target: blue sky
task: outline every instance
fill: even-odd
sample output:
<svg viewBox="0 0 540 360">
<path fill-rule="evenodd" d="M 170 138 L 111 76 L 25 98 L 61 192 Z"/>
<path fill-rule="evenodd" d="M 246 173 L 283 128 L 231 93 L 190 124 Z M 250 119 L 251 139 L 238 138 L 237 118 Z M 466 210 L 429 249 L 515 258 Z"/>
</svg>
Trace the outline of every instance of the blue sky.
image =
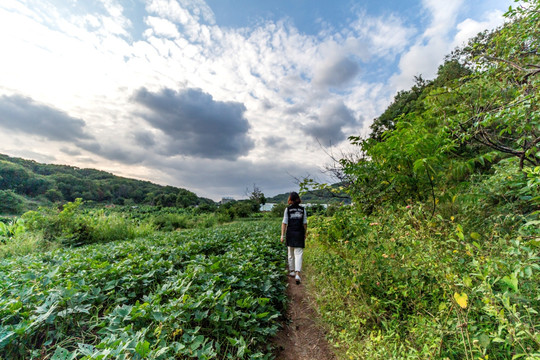
<svg viewBox="0 0 540 360">
<path fill-rule="evenodd" d="M 384 110 L 398 90 L 409 89 L 416 74 L 432 79 L 445 55 L 480 31 L 494 28 L 503 22 L 503 14 L 514 2 L 510 0 L 381 0 L 377 1 L 341 0 L 328 1 L 316 0 L 3 0 L 0 5 L 0 153 L 46 162 L 102 169 L 119 175 L 187 188 L 201 195 L 218 200 L 223 196 L 244 197 L 246 189 L 256 184 L 268 196 L 297 189 L 294 179 L 310 175 L 326 181 L 320 170 L 330 161 L 327 153 L 340 154 L 355 150 L 346 141 L 349 135 L 368 135 L 371 121 Z"/>
</svg>

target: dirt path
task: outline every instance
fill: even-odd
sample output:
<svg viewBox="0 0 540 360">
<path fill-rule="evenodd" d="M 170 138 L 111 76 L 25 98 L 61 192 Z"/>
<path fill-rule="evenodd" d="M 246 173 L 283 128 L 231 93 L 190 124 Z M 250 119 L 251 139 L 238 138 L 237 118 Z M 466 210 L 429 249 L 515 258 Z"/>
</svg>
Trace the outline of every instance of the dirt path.
<svg viewBox="0 0 540 360">
<path fill-rule="evenodd" d="M 328 343 L 325 338 L 324 331 L 315 323 L 316 313 L 311 306 L 303 284 L 297 285 L 292 277 L 288 277 L 289 281 L 289 285 L 287 291 L 290 301 L 289 308 L 287 312 L 287 318 L 283 328 L 272 341 L 278 350 L 276 355 L 276 359 L 281 360 L 331 360 L 335 358 Z"/>
</svg>

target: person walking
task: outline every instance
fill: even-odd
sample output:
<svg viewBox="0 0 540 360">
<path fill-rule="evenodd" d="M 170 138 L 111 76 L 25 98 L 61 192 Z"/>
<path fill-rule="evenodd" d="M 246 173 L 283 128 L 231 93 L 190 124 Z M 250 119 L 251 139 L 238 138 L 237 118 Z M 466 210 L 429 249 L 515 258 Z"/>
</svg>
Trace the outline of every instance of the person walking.
<svg viewBox="0 0 540 360">
<path fill-rule="evenodd" d="M 300 196 L 295 192 L 291 192 L 288 199 L 289 206 L 285 209 L 281 231 L 281 242 L 283 242 L 285 237 L 288 250 L 288 258 L 289 276 L 295 277 L 296 284 L 300 284 L 301 281 L 300 274 L 302 267 L 303 250 L 305 246 L 305 241 L 307 233 L 307 221 L 306 210 L 300 205 L 301 201 Z"/>
</svg>

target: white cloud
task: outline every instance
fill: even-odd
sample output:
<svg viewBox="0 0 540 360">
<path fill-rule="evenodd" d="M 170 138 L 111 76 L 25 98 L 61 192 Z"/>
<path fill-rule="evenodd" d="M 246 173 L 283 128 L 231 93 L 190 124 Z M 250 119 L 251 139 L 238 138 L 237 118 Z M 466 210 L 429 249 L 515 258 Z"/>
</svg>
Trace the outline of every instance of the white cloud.
<svg viewBox="0 0 540 360">
<path fill-rule="evenodd" d="M 415 32 L 413 28 L 406 26 L 401 18 L 393 14 L 382 17 L 370 17 L 363 13 L 358 13 L 357 20 L 350 25 L 354 31 L 353 36 L 347 39 L 346 44 L 351 44 L 353 48 L 357 49 L 354 54 L 366 60 L 371 56 L 377 57 L 392 56 L 404 50 Z"/>
<path fill-rule="evenodd" d="M 479 33 L 487 29 L 493 29 L 503 24 L 504 21 L 503 12 L 499 10 L 494 10 L 489 12 L 483 17 L 484 21 L 479 21 L 469 18 L 465 19 L 456 26 L 458 31 L 454 38 L 452 46 L 455 47 L 462 46 L 467 43 L 469 39 L 475 36 Z"/>
<path fill-rule="evenodd" d="M 144 35 L 147 37 L 153 36 L 162 37 L 173 38 L 175 39 L 180 38 L 180 34 L 175 24 L 170 21 L 166 19 L 161 18 L 152 16 L 148 16 L 145 21 L 150 28 L 145 31 Z"/>
<path fill-rule="evenodd" d="M 399 73 L 395 74 L 391 77 L 390 82 L 396 91 L 408 88 L 412 85 L 414 76 L 422 75 L 425 78 L 433 78 L 436 73 L 438 65 L 442 63 L 445 55 L 451 51 L 452 42 L 451 34 L 455 27 L 455 23 L 464 0 L 447 1 L 431 0 L 423 0 L 422 4 L 429 15 L 430 19 L 429 25 L 423 33 L 417 39 L 413 45 L 400 57 L 399 66 Z"/>
<path fill-rule="evenodd" d="M 396 91 L 412 86 L 414 76 L 421 75 L 427 79 L 433 78 L 436 74 L 438 66 L 444 61 L 444 57 L 457 47 L 462 45 L 479 32 L 488 29 L 492 29 L 502 24 L 504 19 L 502 10 L 492 9 L 476 16 L 482 20 L 468 18 L 457 23 L 458 15 L 469 5 L 462 0 L 451 1 L 423 0 L 423 4 L 431 19 L 429 26 L 408 50 L 401 56 L 399 64 L 399 72 L 391 77 L 390 82 Z"/>
<path fill-rule="evenodd" d="M 426 39 L 441 37 L 445 38 L 454 27 L 459 12 L 463 6 L 464 0 L 453 0 L 449 1 L 431 0 L 423 0 L 422 2 L 424 7 L 429 12 L 431 19 L 430 26 L 424 31 L 423 37 Z"/>
</svg>

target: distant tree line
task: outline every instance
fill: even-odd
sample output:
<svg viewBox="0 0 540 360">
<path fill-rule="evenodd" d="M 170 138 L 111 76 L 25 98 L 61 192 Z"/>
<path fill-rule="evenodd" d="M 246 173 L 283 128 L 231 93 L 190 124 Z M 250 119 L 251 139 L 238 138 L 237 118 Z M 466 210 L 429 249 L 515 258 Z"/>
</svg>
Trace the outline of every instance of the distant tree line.
<svg viewBox="0 0 540 360">
<path fill-rule="evenodd" d="M 216 205 L 213 200 L 199 197 L 194 193 L 185 189 L 168 186 L 162 186 L 150 182 L 120 177 L 106 172 L 93 169 L 81 169 L 76 167 L 63 165 L 42 164 L 31 160 L 10 157 L 6 155 L 0 154 L 0 213 L 19 213 L 27 208 L 29 201 L 39 204 L 47 204 L 61 202 L 71 202 L 78 198 L 99 203 L 106 203 L 120 205 L 132 205 L 143 204 L 167 207 L 180 207 L 184 208 L 198 206 L 209 210 L 214 209 Z"/>
</svg>

